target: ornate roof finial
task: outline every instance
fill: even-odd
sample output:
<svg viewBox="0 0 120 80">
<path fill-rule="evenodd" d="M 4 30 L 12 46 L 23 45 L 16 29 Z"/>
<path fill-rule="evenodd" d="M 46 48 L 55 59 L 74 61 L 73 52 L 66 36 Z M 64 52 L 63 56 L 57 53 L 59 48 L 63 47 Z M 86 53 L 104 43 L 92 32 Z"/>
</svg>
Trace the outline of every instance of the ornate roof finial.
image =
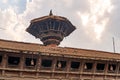
<svg viewBox="0 0 120 80">
<path fill-rule="evenodd" d="M 53 14 L 51 9 L 49 15 L 50 16 L 54 15 Z"/>
</svg>

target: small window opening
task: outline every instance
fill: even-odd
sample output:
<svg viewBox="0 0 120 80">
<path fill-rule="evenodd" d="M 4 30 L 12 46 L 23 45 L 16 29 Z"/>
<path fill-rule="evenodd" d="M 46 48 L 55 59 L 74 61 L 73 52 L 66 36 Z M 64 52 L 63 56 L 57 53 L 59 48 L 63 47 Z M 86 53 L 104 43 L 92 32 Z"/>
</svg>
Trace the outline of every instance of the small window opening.
<svg viewBox="0 0 120 80">
<path fill-rule="evenodd" d="M 59 68 L 65 68 L 66 66 L 66 61 L 57 61 L 57 63 L 56 67 Z"/>
<path fill-rule="evenodd" d="M 72 61 L 71 64 L 71 68 L 74 69 L 79 69 L 80 63 L 81 62 L 76 62 Z"/>
<path fill-rule="evenodd" d="M 0 55 L 0 64 L 2 61 L 2 55 Z"/>
<path fill-rule="evenodd" d="M 63 25 L 65 27 L 62 27 L 62 31 L 65 32 L 67 24 L 66 26 L 65 22 Z"/>
<path fill-rule="evenodd" d="M 115 71 L 116 67 L 116 65 L 114 64 L 109 64 L 108 69 L 110 71 Z"/>
<path fill-rule="evenodd" d="M 55 28 L 53 29 L 58 30 L 59 26 L 60 28 L 60 23 L 57 21 L 56 20 L 54 24 Z"/>
<path fill-rule="evenodd" d="M 9 56 L 8 59 L 8 64 L 11 65 L 18 65 L 20 61 L 20 57 L 15 57 Z"/>
<path fill-rule="evenodd" d="M 41 26 L 41 30 L 45 31 L 46 29 L 47 31 L 46 23 L 42 23 Z M 36 30 L 38 30 L 37 28 Z"/>
<path fill-rule="evenodd" d="M 120 64 L 119 66 L 119 74 L 120 72 Z"/>
<path fill-rule="evenodd" d="M 52 60 L 44 59 L 42 61 L 42 65 L 41 63 L 42 67 L 51 67 L 52 65 Z"/>
<path fill-rule="evenodd" d="M 99 63 L 97 65 L 97 70 L 104 70 L 105 66 L 105 64 Z"/>
<path fill-rule="evenodd" d="M 50 29 L 54 29 L 54 22 L 52 21 L 50 21 Z"/>
<path fill-rule="evenodd" d="M 36 65 L 36 61 L 38 61 L 34 58 L 26 58 L 25 61 L 26 66 L 35 66 Z"/>
<path fill-rule="evenodd" d="M 93 66 L 93 63 L 85 63 L 84 68 L 86 70 L 91 70 Z"/>
</svg>

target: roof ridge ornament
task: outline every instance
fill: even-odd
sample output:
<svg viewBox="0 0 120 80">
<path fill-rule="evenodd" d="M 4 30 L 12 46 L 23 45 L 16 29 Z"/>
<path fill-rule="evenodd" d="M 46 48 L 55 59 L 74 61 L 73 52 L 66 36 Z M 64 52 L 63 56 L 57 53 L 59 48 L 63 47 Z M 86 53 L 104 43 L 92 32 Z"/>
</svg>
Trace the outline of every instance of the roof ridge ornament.
<svg viewBox="0 0 120 80">
<path fill-rule="evenodd" d="M 50 16 L 52 16 L 53 15 L 52 10 L 51 8 L 49 15 Z"/>
</svg>

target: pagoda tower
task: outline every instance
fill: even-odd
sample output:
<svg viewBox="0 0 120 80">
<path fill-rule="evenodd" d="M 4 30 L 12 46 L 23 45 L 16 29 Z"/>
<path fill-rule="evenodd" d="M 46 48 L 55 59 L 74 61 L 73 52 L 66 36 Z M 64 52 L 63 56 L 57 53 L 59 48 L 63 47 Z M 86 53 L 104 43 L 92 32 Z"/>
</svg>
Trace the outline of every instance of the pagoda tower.
<svg viewBox="0 0 120 80">
<path fill-rule="evenodd" d="M 45 16 L 31 20 L 31 24 L 30 25 L 26 30 L 27 32 L 31 34 L 37 38 L 38 38 L 42 41 L 45 46 L 56 46 L 60 44 L 60 43 L 63 39 L 63 38 L 67 36 L 71 33 L 76 29 L 68 19 L 64 17 L 53 15 L 52 10 L 51 10 L 48 16 Z"/>
</svg>

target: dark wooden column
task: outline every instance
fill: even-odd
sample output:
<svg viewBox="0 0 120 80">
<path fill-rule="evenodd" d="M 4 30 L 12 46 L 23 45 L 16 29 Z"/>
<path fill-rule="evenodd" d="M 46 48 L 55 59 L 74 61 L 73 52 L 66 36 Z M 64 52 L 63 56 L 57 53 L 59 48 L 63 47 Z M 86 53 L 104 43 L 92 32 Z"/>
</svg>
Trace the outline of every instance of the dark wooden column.
<svg viewBox="0 0 120 80">
<path fill-rule="evenodd" d="M 7 55 L 8 54 L 4 53 L 2 63 L 2 68 L 5 68 L 2 70 L 2 74 L 4 77 L 5 74 L 5 70 L 4 69 L 6 68 L 7 60 Z"/>
<path fill-rule="evenodd" d="M 108 71 L 108 64 L 110 63 L 106 62 L 105 67 L 105 75 L 104 79 L 108 78 L 107 77 Z"/>
<path fill-rule="evenodd" d="M 39 74 L 41 63 L 41 56 L 39 52 L 37 59 L 39 60 L 37 60 L 37 64 L 35 65 L 37 65 L 36 70 L 37 71 L 36 76 L 37 78 L 39 75 Z"/>
<path fill-rule="evenodd" d="M 117 62 L 116 69 L 116 80 L 118 79 L 119 72 L 119 68 L 120 64 L 118 63 Z"/>
<path fill-rule="evenodd" d="M 21 55 L 20 59 L 21 57 L 20 62 L 20 70 L 23 70 L 24 66 L 25 59 L 24 61 L 25 56 L 22 52 Z M 23 73 L 24 72 L 20 72 L 20 77 L 22 77 Z"/>
<path fill-rule="evenodd" d="M 92 79 L 96 78 L 95 77 L 94 75 L 96 72 L 96 68 L 97 62 L 95 60 L 93 64 L 93 70 L 92 68 L 93 74 Z"/>
<path fill-rule="evenodd" d="M 55 58 L 53 59 L 52 70 L 52 77 L 54 77 L 54 72 L 56 67 L 57 59 Z"/>
<path fill-rule="evenodd" d="M 69 74 L 71 62 L 70 60 L 67 60 L 67 71 L 66 78 L 70 77 L 69 76 Z"/>
<path fill-rule="evenodd" d="M 80 67 L 80 80 L 82 78 L 83 70 L 85 62 L 84 59 L 82 62 L 81 60 Z"/>
</svg>

